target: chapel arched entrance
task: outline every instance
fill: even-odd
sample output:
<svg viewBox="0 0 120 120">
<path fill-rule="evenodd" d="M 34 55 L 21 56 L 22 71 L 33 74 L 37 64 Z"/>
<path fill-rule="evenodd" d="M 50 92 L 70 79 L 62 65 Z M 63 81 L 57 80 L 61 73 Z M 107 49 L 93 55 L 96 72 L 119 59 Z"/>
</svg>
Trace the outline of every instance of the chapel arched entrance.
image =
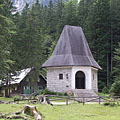
<svg viewBox="0 0 120 120">
<path fill-rule="evenodd" d="M 75 89 L 85 89 L 85 76 L 84 72 L 80 71 L 78 71 L 77 73 L 76 71 L 75 78 Z"/>
</svg>

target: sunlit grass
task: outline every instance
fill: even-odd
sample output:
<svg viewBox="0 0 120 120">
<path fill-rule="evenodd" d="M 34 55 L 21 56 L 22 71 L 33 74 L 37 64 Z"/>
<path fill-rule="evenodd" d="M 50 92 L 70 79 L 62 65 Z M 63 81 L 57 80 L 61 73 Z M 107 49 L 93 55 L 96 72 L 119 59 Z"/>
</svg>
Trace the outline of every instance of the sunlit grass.
<svg viewBox="0 0 120 120">
<path fill-rule="evenodd" d="M 10 98 L 0 97 L 0 101 L 8 102 L 9 101 L 13 101 L 14 99 L 15 98 Z"/>
<path fill-rule="evenodd" d="M 120 120 L 120 106 L 115 106 L 113 107 L 107 106 L 96 104 L 85 104 L 84 106 L 80 103 L 73 103 L 75 104 L 65 105 L 56 105 L 52 106 L 43 104 L 29 104 L 32 105 L 36 105 L 37 108 L 39 112 L 41 112 L 44 117 L 45 117 L 44 120 Z M 15 111 L 19 111 L 25 105 L 23 104 L 1 104 L 0 107 L 0 113 L 10 113 Z M 1 118 L 0 120 L 2 120 Z"/>
</svg>

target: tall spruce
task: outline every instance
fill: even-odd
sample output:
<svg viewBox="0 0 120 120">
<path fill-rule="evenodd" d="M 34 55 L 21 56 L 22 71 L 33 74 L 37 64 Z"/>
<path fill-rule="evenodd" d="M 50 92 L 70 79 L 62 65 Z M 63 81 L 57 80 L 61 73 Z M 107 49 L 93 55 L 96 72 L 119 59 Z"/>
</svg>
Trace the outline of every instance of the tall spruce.
<svg viewBox="0 0 120 120">
<path fill-rule="evenodd" d="M 95 2 L 93 8 L 93 12 L 92 17 L 94 18 L 90 19 L 93 21 L 92 24 L 94 27 L 92 30 L 93 32 L 92 36 L 93 44 L 92 42 L 93 47 L 92 49 L 94 52 L 94 56 L 95 58 L 103 69 L 99 72 L 99 84 L 101 85 L 103 85 L 103 82 L 108 88 L 109 86 L 109 74 L 110 76 L 109 70 L 110 72 L 109 68 L 110 60 L 109 62 L 110 48 L 110 1 L 108 0 L 99 0 Z M 100 86 L 102 87 L 104 86 Z"/>
<path fill-rule="evenodd" d="M 13 66 L 13 65 L 15 61 L 13 61 L 11 55 L 12 39 L 15 32 L 14 29 L 14 24 L 11 18 L 12 14 L 11 12 L 12 10 L 12 3 L 8 0 L 1 0 L 0 3 L 0 75 L 2 82 L 6 83 L 6 97 L 9 97 L 9 87 L 8 85 L 11 79 L 10 73 L 12 72 L 14 67 Z"/>
<path fill-rule="evenodd" d="M 27 4 L 21 14 L 17 13 L 12 18 L 11 10 L 9 9 L 11 5 L 9 0 L 1 0 L 0 3 L 0 71 L 1 69 L 0 75 L 3 76 L 9 72 L 8 68 L 12 68 L 13 61 L 17 61 L 16 62 L 14 70 L 20 70 L 29 67 L 34 67 L 37 72 L 36 76 L 38 76 L 41 65 L 51 54 L 56 44 L 60 34 L 65 24 L 70 25 L 81 26 L 83 29 L 87 39 L 92 52 L 96 60 L 100 65 L 102 69 L 99 73 L 99 89 L 101 89 L 105 86 L 109 87 L 114 81 L 114 74 L 110 74 L 115 72 L 114 67 L 116 67 L 116 61 L 114 61 L 114 56 L 116 56 L 115 52 L 118 47 L 120 28 L 120 1 L 118 0 L 80 0 L 79 5 L 77 0 L 67 0 L 64 3 L 63 0 L 55 0 L 55 3 L 52 3 L 52 0 L 50 1 L 48 6 L 43 6 L 39 4 L 39 0 L 33 5 L 29 8 Z M 13 35 L 15 29 L 16 31 L 15 37 Z M 14 24 L 11 19 L 11 17 L 14 21 Z M 16 28 L 14 27 L 16 24 Z M 38 78 L 33 78 L 36 79 Z"/>
</svg>

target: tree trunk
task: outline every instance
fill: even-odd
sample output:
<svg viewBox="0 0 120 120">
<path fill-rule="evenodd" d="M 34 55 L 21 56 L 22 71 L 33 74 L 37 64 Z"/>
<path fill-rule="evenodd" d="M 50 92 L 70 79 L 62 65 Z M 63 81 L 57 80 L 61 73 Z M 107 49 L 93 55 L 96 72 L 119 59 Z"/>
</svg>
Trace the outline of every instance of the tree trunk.
<svg viewBox="0 0 120 120">
<path fill-rule="evenodd" d="M 8 80 L 7 78 L 6 84 L 5 95 L 5 97 L 8 97 Z"/>
</svg>

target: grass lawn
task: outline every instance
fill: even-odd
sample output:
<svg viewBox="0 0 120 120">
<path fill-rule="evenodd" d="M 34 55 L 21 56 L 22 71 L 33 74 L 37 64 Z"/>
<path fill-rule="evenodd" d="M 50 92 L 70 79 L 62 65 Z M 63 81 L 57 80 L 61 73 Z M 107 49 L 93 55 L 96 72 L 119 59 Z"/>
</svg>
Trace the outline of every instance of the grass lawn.
<svg viewBox="0 0 120 120">
<path fill-rule="evenodd" d="M 43 119 L 46 120 L 120 120 L 120 106 L 115 106 L 113 107 L 107 106 L 96 104 L 87 104 L 83 106 L 81 103 L 73 103 L 75 104 L 65 105 L 53 105 L 55 106 L 46 105 L 36 104 L 38 111 L 42 113 L 45 118 Z M 0 113 L 7 113 L 17 111 L 21 109 L 24 105 L 25 104 L 1 104 L 0 107 Z M 2 119 L 0 119 L 0 120 L 4 120 Z M 32 105 L 31 103 L 30 105 Z"/>
<path fill-rule="evenodd" d="M 0 97 L 0 101 L 8 102 L 9 101 L 13 101 L 15 99 L 11 98 Z"/>
</svg>

